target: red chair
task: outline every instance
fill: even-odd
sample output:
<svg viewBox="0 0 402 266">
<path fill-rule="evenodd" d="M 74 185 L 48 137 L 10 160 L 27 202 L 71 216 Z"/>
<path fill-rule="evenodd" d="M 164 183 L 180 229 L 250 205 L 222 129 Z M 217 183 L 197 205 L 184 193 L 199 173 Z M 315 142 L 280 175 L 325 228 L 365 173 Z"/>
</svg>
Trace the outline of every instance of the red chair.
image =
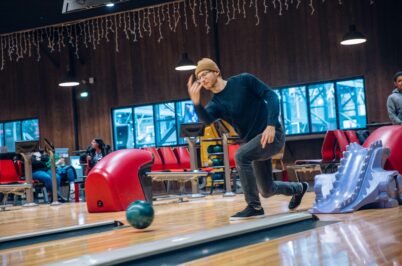
<svg viewBox="0 0 402 266">
<path fill-rule="evenodd" d="M 236 167 L 236 165 L 234 157 L 237 150 L 240 146 L 239 144 L 231 144 L 229 145 L 228 146 L 229 161 L 229 165 L 231 169 Z"/>
<path fill-rule="evenodd" d="M 17 165 L 19 164 L 13 162 L 13 160 L 0 160 L 0 184 L 5 184 L 18 183 L 22 184 L 26 182 L 22 179 L 22 174 L 21 165 Z"/>
<path fill-rule="evenodd" d="M 349 130 L 345 131 L 345 133 L 349 141 L 349 143 L 354 143 L 361 144 L 359 140 L 355 131 L 353 130 Z"/>
<path fill-rule="evenodd" d="M 0 192 L 4 194 L 3 199 L 3 204 L 6 204 L 9 194 L 22 195 L 26 193 L 26 191 L 32 187 L 31 185 L 26 183 L 22 178 L 22 171 L 21 164 L 10 159 L 0 159 Z"/>
<path fill-rule="evenodd" d="M 348 146 L 349 142 L 343 130 L 334 130 L 334 135 L 336 139 L 335 148 L 335 157 L 338 161 L 341 158 L 343 158 L 343 152 L 346 151 L 346 147 Z"/>
<path fill-rule="evenodd" d="M 151 171 L 161 171 L 165 169 L 162 159 L 159 153 L 155 147 L 147 147 L 143 149 L 146 150 L 150 152 L 153 156 L 154 160 L 154 164 L 152 166 Z"/>
<path fill-rule="evenodd" d="M 322 147 L 321 153 L 322 157 L 321 163 L 322 162 L 331 162 L 335 159 L 335 155 L 334 150 L 336 139 L 333 130 L 328 130 L 326 133 Z"/>
<path fill-rule="evenodd" d="M 184 169 L 189 170 L 191 169 L 191 165 L 190 154 L 187 148 L 188 147 L 181 146 L 173 149 L 174 153 L 176 156 L 179 162 L 180 168 Z"/>
<path fill-rule="evenodd" d="M 159 154 L 162 159 L 164 165 L 164 169 L 166 170 L 177 171 L 183 171 L 185 170 L 181 168 L 177 158 L 173 151 L 171 147 L 162 147 L 158 149 Z"/>
</svg>

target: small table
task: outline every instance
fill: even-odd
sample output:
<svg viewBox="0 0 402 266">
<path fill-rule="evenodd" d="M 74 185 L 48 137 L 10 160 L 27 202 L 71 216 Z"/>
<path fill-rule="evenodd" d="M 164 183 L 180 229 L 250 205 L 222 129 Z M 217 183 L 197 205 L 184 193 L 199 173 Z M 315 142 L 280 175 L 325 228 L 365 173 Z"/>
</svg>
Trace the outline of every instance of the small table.
<svg viewBox="0 0 402 266">
<path fill-rule="evenodd" d="M 303 164 L 299 165 L 293 165 L 287 166 L 288 169 L 292 169 L 294 171 L 297 182 L 310 181 L 312 180 L 301 180 L 300 176 L 301 172 L 303 174 L 309 173 L 307 174 L 312 174 L 313 172 L 317 172 L 320 174 L 322 173 L 321 168 L 319 164 Z"/>
</svg>

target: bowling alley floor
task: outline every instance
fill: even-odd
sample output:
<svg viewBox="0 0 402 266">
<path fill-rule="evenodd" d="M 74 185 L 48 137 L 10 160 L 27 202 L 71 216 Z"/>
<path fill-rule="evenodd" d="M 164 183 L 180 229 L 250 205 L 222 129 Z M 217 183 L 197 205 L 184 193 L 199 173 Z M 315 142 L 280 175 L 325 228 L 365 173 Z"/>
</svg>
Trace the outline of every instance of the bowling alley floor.
<svg viewBox="0 0 402 266">
<path fill-rule="evenodd" d="M 245 246 L 185 263 L 187 265 L 348 265 L 372 264 L 387 265 L 398 265 L 402 263 L 402 206 L 390 209 L 363 210 L 351 214 L 317 215 L 321 221 L 338 221 L 328 225 L 251 245 Z M 87 235 L 80 235 L 67 238 L 0 250 L 2 265 L 40 265 L 57 262 L 87 255 L 97 254 L 135 245 L 190 233 L 199 232 L 230 225 L 229 216 L 245 207 L 243 195 L 232 197 L 222 197 L 222 195 L 214 195 L 199 199 L 195 199 L 182 203 L 171 201 L 158 201 L 154 203 L 155 219 L 151 226 L 143 231 L 124 225 L 119 229 Z M 0 212 L 0 238 L 15 235 L 111 220 L 118 220 L 127 225 L 124 212 L 100 213 L 87 213 L 86 203 L 67 203 L 57 206 L 41 205 L 37 207 L 23 208 Z M 263 199 L 262 202 L 268 219 L 273 216 L 284 213 L 291 213 L 287 208 L 290 197 L 275 196 L 268 199 Z M 313 205 L 314 193 L 306 193 L 298 212 L 306 211 Z"/>
</svg>

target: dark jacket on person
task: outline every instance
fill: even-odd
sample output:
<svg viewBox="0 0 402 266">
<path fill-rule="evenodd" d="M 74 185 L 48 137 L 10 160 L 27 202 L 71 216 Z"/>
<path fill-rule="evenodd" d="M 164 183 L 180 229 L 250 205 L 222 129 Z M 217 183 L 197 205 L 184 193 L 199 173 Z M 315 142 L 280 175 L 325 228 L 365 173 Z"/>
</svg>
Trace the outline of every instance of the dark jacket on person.
<svg viewBox="0 0 402 266">
<path fill-rule="evenodd" d="M 276 128 L 281 128 L 281 124 L 279 120 L 279 97 L 270 87 L 254 76 L 248 73 L 242 73 L 242 74 L 228 78 L 225 88 L 220 92 L 215 94 L 205 108 L 201 105 L 195 106 L 196 111 L 201 121 L 205 122 L 209 124 L 220 118 L 230 123 L 235 129 L 241 139 L 245 141 L 249 141 L 264 130 L 269 125 L 273 126 Z"/>
<path fill-rule="evenodd" d="M 98 162 L 95 160 L 96 150 L 90 145 L 87 149 L 87 150 L 86 154 L 90 156 L 91 156 L 91 160 L 89 162 L 89 167 L 91 168 Z M 102 158 L 104 157 L 111 152 L 111 148 L 110 145 L 105 144 L 105 146 L 101 148 Z"/>
<path fill-rule="evenodd" d="M 43 171 L 47 171 L 49 170 L 48 163 L 50 159 L 47 155 L 42 155 L 40 159 L 39 160 L 34 156 L 32 156 L 32 170 L 33 172 L 41 170 Z"/>
</svg>

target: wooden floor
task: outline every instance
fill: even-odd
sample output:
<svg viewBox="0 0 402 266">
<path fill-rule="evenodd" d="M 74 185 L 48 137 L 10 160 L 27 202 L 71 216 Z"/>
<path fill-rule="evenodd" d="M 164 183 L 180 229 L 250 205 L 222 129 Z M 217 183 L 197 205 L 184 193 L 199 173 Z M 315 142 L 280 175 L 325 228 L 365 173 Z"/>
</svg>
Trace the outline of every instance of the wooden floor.
<svg viewBox="0 0 402 266">
<path fill-rule="evenodd" d="M 333 265 L 402 265 L 402 207 L 390 209 L 364 210 L 350 214 L 336 215 L 318 215 L 321 221 L 342 221 L 333 224 L 258 244 L 253 245 L 193 261 L 185 265 Z M 18 248 L 0 250 L 1 265 L 39 265 L 119 248 L 178 235 L 210 229 L 230 224 L 228 217 L 245 206 L 242 194 L 231 198 L 224 198 L 219 195 L 182 203 L 155 202 L 156 217 L 153 223 L 147 230 L 139 230 L 129 227 L 102 233 L 60 240 Z M 119 220 L 126 224 L 124 212 L 92 214 L 87 212 L 85 203 L 69 203 L 54 207 L 47 205 L 31 208 L 0 212 L 0 237 L 36 231 L 109 220 Z M 287 208 L 289 197 L 275 196 L 262 201 L 267 216 L 289 212 Z M 314 200 L 314 193 L 307 193 L 298 211 L 305 210 L 311 207 Z"/>
</svg>

